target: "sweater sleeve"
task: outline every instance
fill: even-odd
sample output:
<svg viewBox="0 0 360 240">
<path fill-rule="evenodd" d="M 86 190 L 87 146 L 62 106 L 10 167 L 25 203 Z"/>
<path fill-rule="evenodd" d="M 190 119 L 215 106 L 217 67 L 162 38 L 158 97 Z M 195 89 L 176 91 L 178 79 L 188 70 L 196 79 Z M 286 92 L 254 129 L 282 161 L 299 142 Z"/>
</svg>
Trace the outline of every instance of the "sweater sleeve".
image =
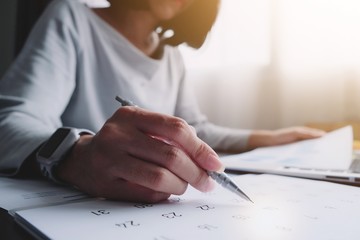
<svg viewBox="0 0 360 240">
<path fill-rule="evenodd" d="M 212 123 L 208 121 L 207 117 L 200 111 L 194 91 L 191 85 L 187 80 L 185 76 L 185 69 L 184 74 L 180 84 L 177 103 L 176 111 L 176 115 L 184 119 L 191 125 L 195 128 L 199 138 L 200 138 L 204 141 L 211 147 L 215 150 L 221 152 L 241 152 L 245 151 L 248 140 L 252 130 L 242 129 L 238 129 L 221 126 Z"/>
<path fill-rule="evenodd" d="M 30 35 L 22 51 L 0 82 L 0 175 L 13 175 L 17 173 L 25 159 L 33 153 L 36 148 L 48 138 L 61 124 L 61 115 L 66 107 L 75 88 L 76 64 L 76 57 L 78 53 L 76 24 L 69 24 L 76 17 L 71 8 L 61 1 L 53 1 L 38 21 Z"/>
</svg>

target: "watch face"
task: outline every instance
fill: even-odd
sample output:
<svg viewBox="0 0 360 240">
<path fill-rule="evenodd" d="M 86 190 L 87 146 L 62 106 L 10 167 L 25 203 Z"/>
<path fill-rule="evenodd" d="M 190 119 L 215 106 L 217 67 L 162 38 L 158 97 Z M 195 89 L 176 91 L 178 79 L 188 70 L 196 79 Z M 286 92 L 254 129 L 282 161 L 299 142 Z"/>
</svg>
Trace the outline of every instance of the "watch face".
<svg viewBox="0 0 360 240">
<path fill-rule="evenodd" d="M 68 135 L 71 130 L 72 129 L 63 128 L 59 128 L 51 137 L 45 144 L 45 147 L 42 147 L 38 154 L 40 156 L 45 158 L 49 158 L 54 152 L 57 148 L 62 142 L 64 138 Z"/>
</svg>

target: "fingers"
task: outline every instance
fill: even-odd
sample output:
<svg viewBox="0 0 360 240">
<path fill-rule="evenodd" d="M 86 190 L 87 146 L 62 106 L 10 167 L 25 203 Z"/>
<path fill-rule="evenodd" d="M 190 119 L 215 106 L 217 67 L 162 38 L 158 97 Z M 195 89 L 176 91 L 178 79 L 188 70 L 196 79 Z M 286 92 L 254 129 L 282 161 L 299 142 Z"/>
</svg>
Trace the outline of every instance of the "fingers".
<svg viewBox="0 0 360 240">
<path fill-rule="evenodd" d="M 184 193 L 187 187 L 187 182 L 180 178 L 176 175 L 167 169 L 157 165 L 144 161 L 138 159 L 130 156 L 126 156 L 128 157 L 123 157 L 113 168 L 109 170 L 109 173 L 113 175 L 117 178 L 121 178 L 125 180 L 147 188 L 157 192 L 164 192 L 164 193 L 180 195 Z"/>
<path fill-rule="evenodd" d="M 279 137 L 284 139 L 289 138 L 289 140 L 290 142 L 292 138 L 293 139 L 292 141 L 304 140 L 308 139 L 317 138 L 322 136 L 327 132 L 322 131 L 322 130 L 305 127 L 293 127 L 291 128 L 280 129 L 279 132 Z"/>
<path fill-rule="evenodd" d="M 166 169 L 194 187 L 201 191 L 210 191 L 213 187 L 213 182 L 208 175 L 205 170 L 199 167 L 183 150 L 178 147 L 168 144 L 161 140 L 149 136 L 140 132 L 134 134 L 144 135 L 137 138 L 138 140 L 136 146 L 132 146 L 128 148 L 128 153 L 136 158 L 141 159 L 149 163 L 156 164 L 156 166 L 160 166 Z M 139 151 L 140 148 L 143 151 Z"/>
<path fill-rule="evenodd" d="M 126 118 L 137 126 L 139 130 L 145 133 L 162 138 L 171 144 L 179 147 L 194 161 L 202 168 L 211 171 L 217 171 L 224 168 L 217 155 L 210 147 L 198 138 L 192 128 L 182 119 L 161 114 L 157 114 L 138 108 L 121 108 L 117 111 L 121 111 L 120 116 L 121 114 L 122 119 Z"/>
<path fill-rule="evenodd" d="M 209 191 L 215 186 L 205 170 L 197 165 L 182 149 L 176 146 L 172 145 L 157 137 L 152 137 L 144 133 L 133 127 L 127 127 L 125 129 L 115 131 L 111 129 L 106 132 L 112 135 L 112 141 L 106 145 L 115 144 L 111 148 L 116 149 L 111 155 L 118 156 L 118 176 L 126 176 L 127 181 L 133 181 L 140 185 L 159 191 L 175 194 L 182 194 L 182 191 L 175 188 L 180 185 L 174 177 L 175 176 L 185 182 L 190 184 L 194 187 L 201 191 Z M 128 169 L 124 169 L 127 171 L 122 171 L 122 168 L 131 166 L 134 170 L 134 174 Z M 169 186 L 160 183 L 167 182 L 161 179 L 167 179 L 168 183 L 176 183 Z M 137 181 L 140 174 L 145 181 L 141 182 Z M 125 151 L 127 156 L 122 156 Z M 157 182 L 151 179 L 157 179 Z M 157 168 L 153 169 L 154 165 Z M 118 136 L 116 139 L 114 135 Z M 169 175 L 170 173 L 174 176 Z"/>
<path fill-rule="evenodd" d="M 320 137 L 326 134 L 326 132 L 322 130 L 318 129 L 311 128 L 305 127 L 300 127 L 298 131 L 299 137 L 302 139 L 308 139 Z"/>
<path fill-rule="evenodd" d="M 322 136 L 327 133 L 321 130 L 312 128 L 304 127 L 291 127 L 289 128 L 284 128 L 276 130 L 257 130 L 253 131 L 248 140 L 247 150 L 251 150 L 258 147 L 271 146 L 292 143 L 298 141 L 309 139 L 317 138 Z"/>
<path fill-rule="evenodd" d="M 214 183 L 208 175 L 206 170 L 214 171 L 222 169 L 222 165 L 214 151 L 197 137 L 194 129 L 181 119 L 161 114 L 152 113 L 139 108 L 130 107 L 126 108 L 120 108 L 111 121 L 123 126 L 127 124 L 126 128 L 122 127 L 116 134 L 120 137 L 116 141 L 119 149 L 126 151 L 129 155 L 136 159 L 149 163 L 143 170 L 143 175 L 148 174 L 144 179 L 152 179 L 156 177 L 157 181 L 136 182 L 137 184 L 151 188 L 157 191 L 162 191 L 172 193 L 170 189 L 177 189 L 172 185 L 167 186 L 159 183 L 166 182 L 161 179 L 173 179 L 176 184 L 174 176 L 191 185 L 201 191 L 209 191 L 213 189 Z M 163 169 L 159 172 L 156 168 L 152 173 L 150 170 L 154 165 Z M 128 175 L 128 181 L 135 181 L 135 179 L 131 179 Z M 136 161 L 126 163 L 134 165 Z M 163 188 L 157 188 L 157 184 Z M 170 172 L 173 176 L 169 175 Z"/>
<path fill-rule="evenodd" d="M 322 136 L 327 133 L 321 130 L 305 127 L 291 127 L 289 128 L 285 128 L 277 130 L 274 131 L 272 143 L 271 145 L 285 144 L 303 140 L 317 138 Z"/>
</svg>

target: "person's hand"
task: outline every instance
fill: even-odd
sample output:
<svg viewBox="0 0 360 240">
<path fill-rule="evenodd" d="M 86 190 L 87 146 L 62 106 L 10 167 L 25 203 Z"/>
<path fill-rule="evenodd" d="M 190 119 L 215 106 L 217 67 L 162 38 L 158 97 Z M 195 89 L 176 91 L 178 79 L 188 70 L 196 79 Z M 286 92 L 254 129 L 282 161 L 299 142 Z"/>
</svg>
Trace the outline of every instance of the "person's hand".
<svg viewBox="0 0 360 240">
<path fill-rule="evenodd" d="M 122 107 L 109 119 L 95 136 L 89 135 L 83 135 L 75 145 L 68 157 L 62 162 L 58 169 L 58 176 L 65 181 L 85 192 L 94 196 L 120 200 L 151 202 L 155 202 L 167 199 L 172 194 L 180 195 L 184 193 L 189 184 L 201 191 L 208 191 L 213 188 L 214 183 L 205 170 L 214 171 L 221 170 L 223 166 L 215 152 L 207 145 L 197 137 L 193 129 L 184 120 L 174 117 L 151 112 L 135 107 Z"/>
<path fill-rule="evenodd" d="M 254 148 L 261 147 L 279 145 L 286 144 L 298 141 L 309 139 L 317 138 L 323 136 L 326 132 L 321 130 L 307 127 L 289 127 L 291 128 L 286 128 L 275 130 L 257 130 L 253 131 L 248 140 L 247 150 L 256 149 Z"/>
</svg>

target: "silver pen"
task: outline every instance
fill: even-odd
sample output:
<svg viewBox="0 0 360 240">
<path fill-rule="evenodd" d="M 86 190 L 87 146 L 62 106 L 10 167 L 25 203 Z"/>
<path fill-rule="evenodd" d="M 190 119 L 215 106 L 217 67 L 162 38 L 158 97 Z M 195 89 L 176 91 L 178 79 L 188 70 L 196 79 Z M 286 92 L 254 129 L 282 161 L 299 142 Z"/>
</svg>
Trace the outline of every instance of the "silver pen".
<svg viewBox="0 0 360 240">
<path fill-rule="evenodd" d="M 213 179 L 219 184 L 223 187 L 227 189 L 236 194 L 245 200 L 253 202 L 237 185 L 236 183 L 231 180 L 231 179 L 226 173 L 222 172 L 222 173 L 211 171 L 207 171 L 208 175 Z M 118 96 L 116 96 L 115 99 L 120 102 L 122 106 L 136 106 L 132 102 L 124 99 Z"/>
</svg>

